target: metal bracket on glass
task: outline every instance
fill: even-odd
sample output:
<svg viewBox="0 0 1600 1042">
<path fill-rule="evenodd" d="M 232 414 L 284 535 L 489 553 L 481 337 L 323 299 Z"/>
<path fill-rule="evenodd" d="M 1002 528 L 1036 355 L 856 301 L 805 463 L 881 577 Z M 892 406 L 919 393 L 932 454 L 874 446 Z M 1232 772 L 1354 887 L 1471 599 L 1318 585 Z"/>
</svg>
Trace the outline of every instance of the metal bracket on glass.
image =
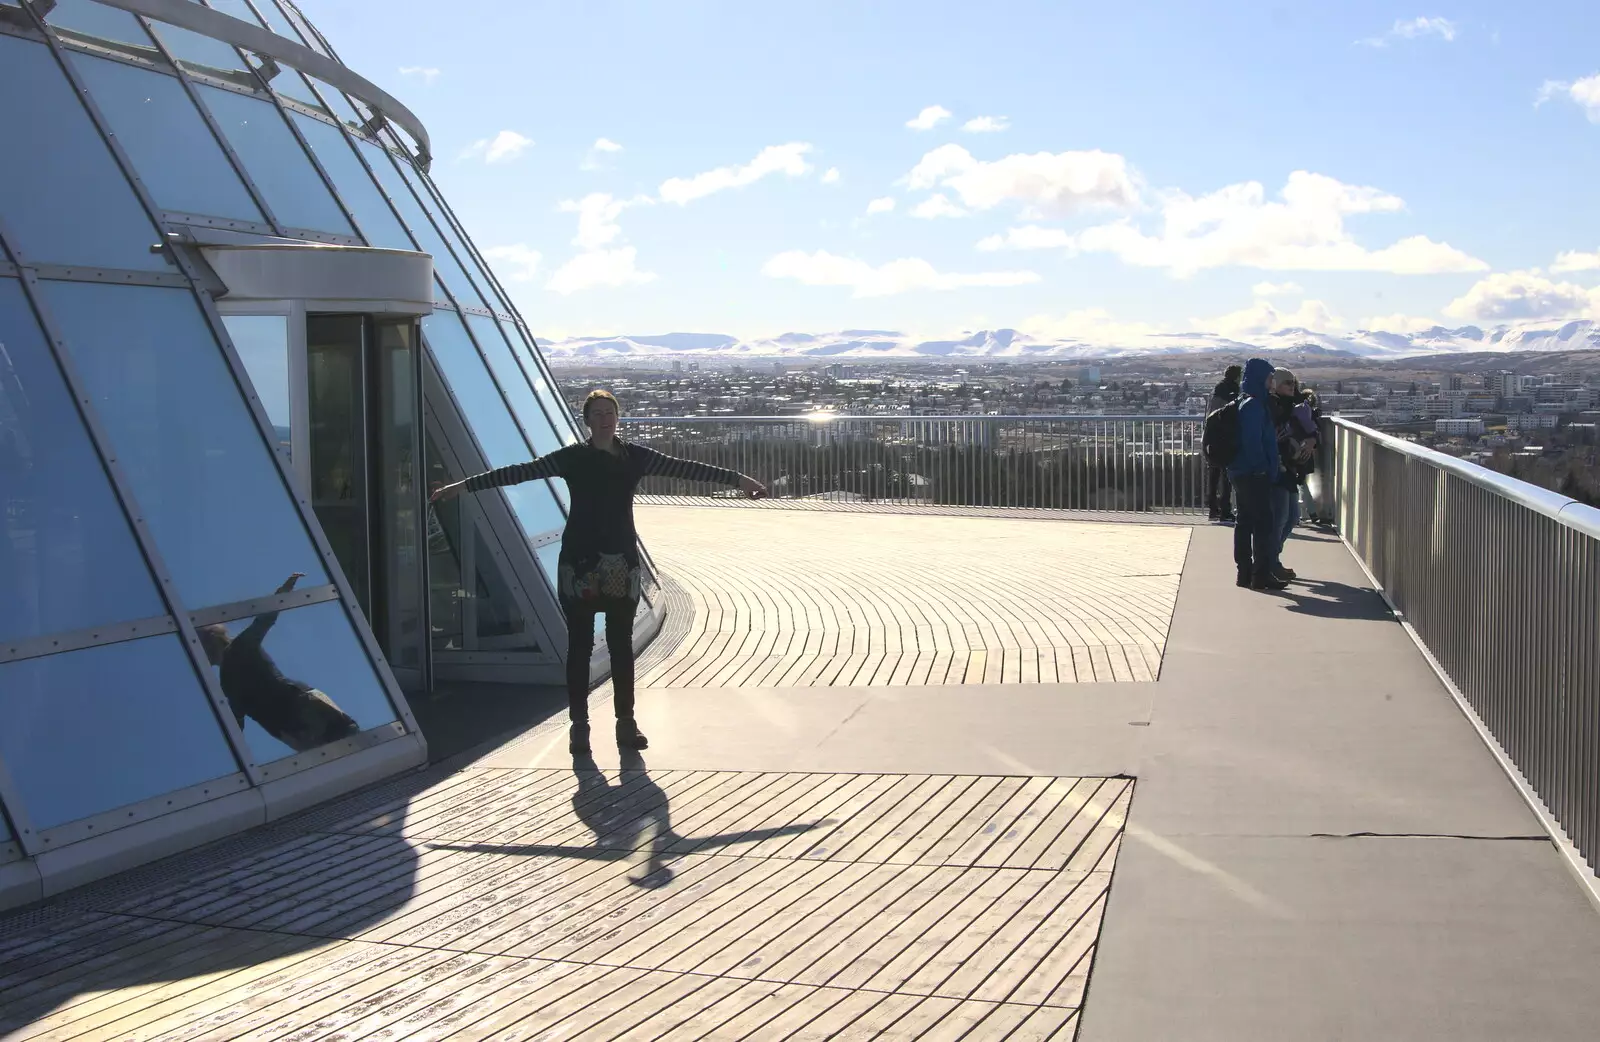
<svg viewBox="0 0 1600 1042">
<path fill-rule="evenodd" d="M 257 59 L 258 65 L 253 66 L 253 71 L 265 82 L 269 83 L 281 73 L 281 68 L 275 60 L 269 55 L 257 53 L 253 53 L 253 57 Z"/>
<path fill-rule="evenodd" d="M 383 113 L 379 112 L 362 124 L 362 129 L 365 134 L 370 137 L 376 137 L 378 133 L 389 124 Z"/>
<path fill-rule="evenodd" d="M 96 0 L 103 4 L 174 25 L 275 60 L 306 73 L 360 100 L 376 113 L 387 118 L 407 132 L 418 145 L 416 162 L 425 171 L 431 163 L 431 144 L 426 130 L 418 117 L 391 95 L 345 66 L 301 44 L 277 35 L 261 27 L 188 0 Z"/>
</svg>

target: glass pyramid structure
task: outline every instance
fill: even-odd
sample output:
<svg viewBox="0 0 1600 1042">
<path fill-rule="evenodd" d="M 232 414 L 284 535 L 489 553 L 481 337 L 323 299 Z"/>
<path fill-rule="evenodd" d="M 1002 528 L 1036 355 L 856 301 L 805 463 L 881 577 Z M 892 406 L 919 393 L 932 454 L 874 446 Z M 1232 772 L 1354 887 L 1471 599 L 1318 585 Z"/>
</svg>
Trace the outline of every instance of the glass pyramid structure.
<svg viewBox="0 0 1600 1042">
<path fill-rule="evenodd" d="M 348 68 L 293 4 L 279 0 L 0 0 L 0 597 L 0 907 L 17 904 L 280 815 L 427 760 L 406 696 L 458 679 L 558 683 L 565 640 L 551 575 L 567 504 L 560 484 L 530 484 L 429 509 L 427 489 L 451 479 L 548 452 L 581 436 L 527 327 L 428 176 L 427 132 L 401 104 Z M 660 621 L 646 594 L 640 632 Z"/>
</svg>

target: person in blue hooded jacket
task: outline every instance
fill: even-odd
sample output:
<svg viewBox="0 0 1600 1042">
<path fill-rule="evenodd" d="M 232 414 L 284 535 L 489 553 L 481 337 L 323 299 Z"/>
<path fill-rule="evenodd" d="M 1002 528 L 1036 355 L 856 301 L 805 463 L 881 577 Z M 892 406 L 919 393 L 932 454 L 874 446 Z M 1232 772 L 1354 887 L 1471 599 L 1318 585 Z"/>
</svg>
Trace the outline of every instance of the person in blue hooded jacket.
<svg viewBox="0 0 1600 1042">
<path fill-rule="evenodd" d="M 1259 589 L 1282 589 L 1287 585 L 1275 575 L 1278 566 L 1272 508 L 1272 492 L 1281 475 L 1277 432 L 1268 407 L 1268 380 L 1275 366 L 1268 360 L 1253 357 L 1244 367 L 1239 410 L 1239 449 L 1227 470 L 1236 498 L 1236 523 L 1234 533 L 1234 550 L 1238 586 Z"/>
</svg>

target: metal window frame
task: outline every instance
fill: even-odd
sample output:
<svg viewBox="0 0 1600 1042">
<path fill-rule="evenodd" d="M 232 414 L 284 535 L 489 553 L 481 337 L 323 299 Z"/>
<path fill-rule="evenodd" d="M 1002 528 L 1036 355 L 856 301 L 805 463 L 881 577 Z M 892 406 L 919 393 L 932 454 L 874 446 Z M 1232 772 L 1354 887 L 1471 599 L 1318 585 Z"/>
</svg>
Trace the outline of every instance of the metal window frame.
<svg viewBox="0 0 1600 1042">
<path fill-rule="evenodd" d="M 302 493 L 283 458 L 273 448 L 273 430 L 210 294 L 203 290 L 204 280 L 187 250 L 163 243 L 166 256 L 189 281 L 189 294 L 199 307 L 238 390 L 252 416 L 266 453 L 276 466 L 283 487 L 325 569 L 334 582 L 351 623 L 398 716 L 410 733 L 421 735 L 413 714 L 379 649 L 365 617 L 357 605 L 333 551 L 311 513 L 308 498 Z M 70 63 L 58 38 L 46 31 L 46 44 L 153 226 L 163 228 L 162 212 L 156 207 L 148 189 L 109 127 L 94 97 Z M 222 696 L 186 612 L 176 603 L 171 607 L 185 644 L 208 686 Z M 240 734 L 235 748 L 249 773 L 257 770 L 229 710 L 224 712 L 223 726 L 230 739 Z M 204 11 L 186 0 L 174 0 L 183 5 Z M 104 463 L 107 454 L 97 442 Z M 168 577 L 163 590 L 172 589 Z M 47 327 L 47 339 L 56 339 Z M 13 249 L 13 260 L 20 260 Z"/>
</svg>

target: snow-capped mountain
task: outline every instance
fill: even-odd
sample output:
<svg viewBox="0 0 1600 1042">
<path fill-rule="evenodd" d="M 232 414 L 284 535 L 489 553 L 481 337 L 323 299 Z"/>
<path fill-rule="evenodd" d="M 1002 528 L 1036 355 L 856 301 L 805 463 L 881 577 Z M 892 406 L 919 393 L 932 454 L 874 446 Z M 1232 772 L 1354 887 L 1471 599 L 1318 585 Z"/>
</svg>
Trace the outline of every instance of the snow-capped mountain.
<svg viewBox="0 0 1600 1042">
<path fill-rule="evenodd" d="M 1271 351 L 1313 352 L 1369 358 L 1393 359 L 1432 354 L 1600 350 L 1600 321 L 1580 320 L 1557 326 L 1527 324 L 1484 329 L 1474 326 L 1451 329 L 1440 326 L 1409 334 L 1364 329 L 1351 333 L 1327 333 L 1289 327 L 1263 335 L 1235 338 L 1204 332 L 1142 334 L 1103 340 L 1040 337 L 1010 328 L 963 333 L 959 338 L 926 340 L 887 330 L 845 330 L 829 333 L 787 333 L 770 338 L 742 339 L 721 334 L 683 333 L 643 336 L 584 337 L 540 343 L 547 356 L 558 359 L 605 361 L 649 357 L 745 357 L 753 359 L 914 358 L 1107 358 L 1137 354 Z"/>
</svg>

